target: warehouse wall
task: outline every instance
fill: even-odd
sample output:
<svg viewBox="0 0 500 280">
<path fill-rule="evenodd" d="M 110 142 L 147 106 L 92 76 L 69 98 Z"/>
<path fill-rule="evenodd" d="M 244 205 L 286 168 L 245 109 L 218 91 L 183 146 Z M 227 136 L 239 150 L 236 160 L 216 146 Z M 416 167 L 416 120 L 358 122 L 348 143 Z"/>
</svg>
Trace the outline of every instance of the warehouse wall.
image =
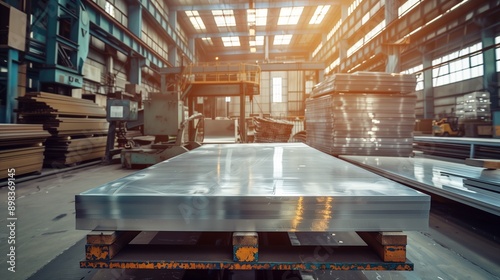
<svg viewBox="0 0 500 280">
<path fill-rule="evenodd" d="M 456 102 L 456 98 L 462 96 L 467 93 L 478 91 L 483 89 L 483 79 L 484 78 L 480 77 L 475 78 L 455 83 L 433 88 L 434 96 L 434 112 L 437 114 L 448 114 L 452 112 L 452 108 L 455 108 Z M 417 97 L 416 114 L 417 118 L 423 118 L 424 114 L 423 101 L 423 91 L 421 90 L 416 92 Z"/>
</svg>

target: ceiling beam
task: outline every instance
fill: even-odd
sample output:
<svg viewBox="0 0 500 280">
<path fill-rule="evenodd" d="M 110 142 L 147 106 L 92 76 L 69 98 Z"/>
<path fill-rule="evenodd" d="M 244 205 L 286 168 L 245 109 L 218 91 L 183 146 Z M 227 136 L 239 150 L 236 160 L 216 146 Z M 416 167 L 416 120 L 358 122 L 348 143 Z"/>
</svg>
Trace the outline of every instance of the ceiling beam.
<svg viewBox="0 0 500 280">
<path fill-rule="evenodd" d="M 321 29 L 303 29 L 301 30 L 274 30 L 260 31 L 256 31 L 256 36 L 282 35 L 291 35 L 314 34 L 324 34 L 324 31 Z M 189 37 L 194 38 L 209 38 L 226 37 L 230 37 L 235 36 L 240 37 L 250 36 L 248 31 L 246 32 L 230 32 L 208 33 L 204 33 L 190 34 Z"/>
<path fill-rule="evenodd" d="M 274 8 L 295 7 L 311 7 L 311 6 L 315 7 L 321 5 L 341 5 L 342 0 L 317 0 L 313 1 L 302 0 L 298 1 L 276 2 L 259 2 L 255 3 L 255 9 L 270 9 Z M 169 6 L 169 9 L 175 11 L 193 11 L 216 10 L 246 10 L 250 8 L 249 3 L 241 3 L 231 4 L 226 4 L 197 5 L 188 6 L 190 5 Z"/>
<path fill-rule="evenodd" d="M 264 55 L 265 51 L 261 48 L 257 48 L 256 52 L 252 53 L 248 50 L 244 49 L 233 50 L 215 51 L 211 51 L 208 53 L 212 56 L 220 56 L 218 57 L 227 56 L 234 56 L 249 55 L 260 54 Z M 298 55 L 296 54 L 302 55 L 309 54 L 311 53 L 303 49 L 289 49 L 291 48 L 281 50 L 277 48 L 270 48 L 268 53 L 274 55 L 278 54 L 283 55 Z"/>
</svg>

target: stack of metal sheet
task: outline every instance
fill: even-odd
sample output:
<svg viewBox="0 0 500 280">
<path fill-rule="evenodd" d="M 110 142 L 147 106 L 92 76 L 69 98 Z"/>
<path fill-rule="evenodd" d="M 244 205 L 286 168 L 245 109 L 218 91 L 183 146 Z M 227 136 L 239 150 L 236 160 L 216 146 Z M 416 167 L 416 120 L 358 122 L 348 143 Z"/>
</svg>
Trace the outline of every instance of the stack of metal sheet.
<svg viewBox="0 0 500 280">
<path fill-rule="evenodd" d="M 8 124 L 0 124 L 0 178 L 6 178 L 8 175 L 7 169 L 15 169 L 15 175 L 21 175 L 36 172 L 41 172 L 43 164 L 45 147 L 42 145 L 50 134 L 43 129 L 42 125 Z"/>
<path fill-rule="evenodd" d="M 456 163 L 426 158 L 375 157 L 367 156 L 341 156 L 341 158 L 389 178 L 403 183 L 459 202 L 491 213 L 500 217 L 500 170 L 491 169 L 487 169 Z"/>
<path fill-rule="evenodd" d="M 413 131 L 415 120 L 414 109 L 416 100 L 415 96 L 391 94 L 344 94 L 340 93 L 307 100 L 306 105 L 307 144 L 320 150 L 333 155 L 347 154 L 354 155 L 382 155 L 407 156 L 412 153 Z"/>
<path fill-rule="evenodd" d="M 414 150 L 420 151 L 426 154 L 433 156 L 452 158 L 464 160 L 470 157 L 488 159 L 500 159 L 500 140 L 489 138 L 450 137 L 418 136 L 414 137 Z"/>
<path fill-rule="evenodd" d="M 380 73 L 337 74 L 316 88 L 312 95 L 315 97 L 306 100 L 306 116 L 307 144 L 320 150 L 333 155 L 370 155 L 407 156 L 412 153 L 413 133 L 415 118 L 414 110 L 417 98 L 413 95 L 404 95 L 400 93 L 391 93 L 399 91 L 405 92 L 415 88 L 416 81 L 414 76 L 407 75 Z"/>
<path fill-rule="evenodd" d="M 254 142 L 259 143 L 280 143 L 287 142 L 290 138 L 293 128 L 293 123 L 286 121 L 282 120 L 278 120 L 270 118 L 266 118 L 254 117 L 253 120 L 255 127 L 255 135 Z"/>
<path fill-rule="evenodd" d="M 76 228 L 88 230 L 161 231 L 246 231 L 292 232 L 297 231 L 315 232 L 338 231 L 380 231 L 425 230 L 428 225 L 430 197 L 361 168 L 321 152 L 302 143 L 251 143 L 247 144 L 207 144 L 128 176 L 76 195 L 75 201 L 76 213 Z"/>
<path fill-rule="evenodd" d="M 317 97 L 335 92 L 378 93 L 410 93 L 415 91 L 416 81 L 416 76 L 412 75 L 392 73 L 376 72 L 357 72 L 352 74 L 346 73 L 338 73 L 329 77 L 317 87 L 313 91 L 311 94 L 312 97 Z"/>
<path fill-rule="evenodd" d="M 105 152 L 106 140 L 109 125 L 106 119 L 106 112 L 104 108 L 89 100 L 87 100 L 43 92 L 36 92 L 34 93 L 29 93 L 22 97 L 18 98 L 19 102 L 19 107 L 18 111 L 20 118 L 20 122 L 34 124 L 43 124 L 44 129 L 50 132 L 51 136 L 46 145 L 45 164 L 51 166 L 55 164 L 69 164 L 103 157 Z"/>
</svg>

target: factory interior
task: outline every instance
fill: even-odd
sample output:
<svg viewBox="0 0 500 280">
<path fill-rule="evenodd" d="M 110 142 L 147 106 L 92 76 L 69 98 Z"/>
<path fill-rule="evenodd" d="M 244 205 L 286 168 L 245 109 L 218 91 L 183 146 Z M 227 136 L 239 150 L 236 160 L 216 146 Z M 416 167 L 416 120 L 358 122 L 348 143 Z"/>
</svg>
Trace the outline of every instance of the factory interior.
<svg viewBox="0 0 500 280">
<path fill-rule="evenodd" d="M 350 279 L 475 279 L 500 279 L 500 20 L 500 0 L 174 0 L 0 0 L 0 172 L 0 279 L 66 279 L 70 280 L 131 279 L 288 279 L 311 280 Z"/>
</svg>

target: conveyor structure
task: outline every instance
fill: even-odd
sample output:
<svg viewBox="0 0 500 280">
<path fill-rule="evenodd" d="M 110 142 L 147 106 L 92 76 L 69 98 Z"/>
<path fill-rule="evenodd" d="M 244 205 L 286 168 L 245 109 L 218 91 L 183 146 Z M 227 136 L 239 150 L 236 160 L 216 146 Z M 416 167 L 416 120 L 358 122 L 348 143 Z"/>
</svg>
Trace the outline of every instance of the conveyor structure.
<svg viewBox="0 0 500 280">
<path fill-rule="evenodd" d="M 428 227 L 430 197 L 418 191 L 411 189 L 300 143 L 207 144 L 128 176 L 76 195 L 76 229 L 94 231 L 87 236 L 86 259 L 81 262 L 81 268 L 207 269 L 308 270 L 413 270 L 413 265 L 406 257 L 406 237 L 401 231 L 424 230 Z M 317 244 L 313 246 L 297 246 L 296 235 L 308 233 L 316 239 L 332 232 L 355 235 L 362 243 L 338 242 Z M 318 259 L 318 250 L 326 250 L 324 257 Z"/>
</svg>

